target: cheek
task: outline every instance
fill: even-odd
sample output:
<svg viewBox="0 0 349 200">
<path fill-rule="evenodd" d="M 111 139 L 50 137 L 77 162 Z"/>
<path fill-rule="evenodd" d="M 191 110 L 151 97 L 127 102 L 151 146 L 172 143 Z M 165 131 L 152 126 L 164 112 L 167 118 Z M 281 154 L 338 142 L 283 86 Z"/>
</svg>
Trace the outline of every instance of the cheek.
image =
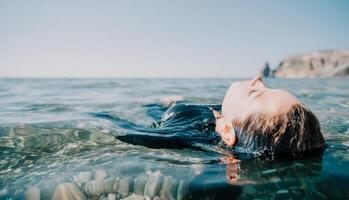
<svg viewBox="0 0 349 200">
<path fill-rule="evenodd" d="M 231 117 L 232 120 L 237 119 L 242 119 L 243 117 L 249 109 L 249 107 L 246 100 L 244 100 L 240 97 L 237 97 L 232 103 L 228 105 L 226 110 L 224 112 L 223 110 L 223 115 Z"/>
<path fill-rule="evenodd" d="M 221 133 L 223 130 L 223 125 L 222 120 L 218 119 L 217 121 L 216 119 L 216 124 L 215 131 Z"/>
<path fill-rule="evenodd" d="M 231 116 L 234 114 L 241 112 L 241 110 L 245 107 L 246 101 L 246 100 L 243 88 L 236 86 L 234 86 L 230 88 L 229 91 L 225 97 L 223 103 L 222 107 L 222 111 L 223 115 L 227 115 Z"/>
</svg>

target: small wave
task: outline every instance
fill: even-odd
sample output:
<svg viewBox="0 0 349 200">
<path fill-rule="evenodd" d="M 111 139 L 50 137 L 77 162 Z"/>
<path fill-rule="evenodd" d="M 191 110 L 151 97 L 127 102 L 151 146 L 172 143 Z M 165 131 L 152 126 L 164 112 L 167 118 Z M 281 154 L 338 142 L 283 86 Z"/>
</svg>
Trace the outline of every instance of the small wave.
<svg viewBox="0 0 349 200">
<path fill-rule="evenodd" d="M 159 102 L 164 105 L 170 105 L 175 102 L 179 101 L 183 101 L 184 99 L 184 97 L 179 95 L 174 95 L 176 96 L 166 96 L 159 98 Z"/>
<path fill-rule="evenodd" d="M 43 103 L 41 104 L 32 104 L 24 108 L 24 111 L 31 111 L 36 112 L 34 111 L 43 112 L 64 112 L 73 110 L 68 106 L 63 104 L 57 104 Z"/>
</svg>

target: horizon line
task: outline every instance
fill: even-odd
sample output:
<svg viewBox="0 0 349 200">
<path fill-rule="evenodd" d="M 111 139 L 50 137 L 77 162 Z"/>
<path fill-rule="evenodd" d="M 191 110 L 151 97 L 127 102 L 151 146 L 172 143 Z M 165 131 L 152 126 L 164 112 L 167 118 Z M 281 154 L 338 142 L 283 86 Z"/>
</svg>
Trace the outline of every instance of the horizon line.
<svg viewBox="0 0 349 200">
<path fill-rule="evenodd" d="M 254 77 L 252 76 L 240 76 L 242 77 L 234 76 L 182 76 L 184 77 L 178 76 L 166 76 L 162 77 L 158 76 L 95 76 L 97 77 L 89 76 L 1 76 L 0 74 L 0 79 L 244 79 Z"/>
</svg>

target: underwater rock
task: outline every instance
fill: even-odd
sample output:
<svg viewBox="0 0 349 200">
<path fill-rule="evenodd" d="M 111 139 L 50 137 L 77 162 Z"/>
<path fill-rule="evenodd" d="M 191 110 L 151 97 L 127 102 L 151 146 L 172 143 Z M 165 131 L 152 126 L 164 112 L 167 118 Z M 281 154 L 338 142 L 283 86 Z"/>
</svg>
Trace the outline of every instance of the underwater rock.
<svg viewBox="0 0 349 200">
<path fill-rule="evenodd" d="M 74 175 L 73 178 L 72 177 L 74 183 L 77 184 L 78 187 L 81 188 L 83 184 L 80 180 L 78 176 L 76 175 Z"/>
<path fill-rule="evenodd" d="M 105 179 L 101 181 L 94 180 L 86 183 L 83 188 L 83 190 L 87 196 L 91 197 L 94 196 L 99 196 L 102 194 L 107 193 L 114 192 L 115 186 L 115 181 L 118 181 L 118 179 L 112 178 L 108 178 L 110 179 Z"/>
<path fill-rule="evenodd" d="M 52 200 L 58 200 L 69 199 L 80 200 L 84 200 L 86 199 L 85 195 L 81 192 L 78 186 L 72 183 L 63 183 L 58 186 L 57 187 L 53 195 Z"/>
<path fill-rule="evenodd" d="M 182 200 L 186 199 L 186 198 L 188 194 L 188 182 L 184 181 L 186 180 L 181 179 L 178 184 L 177 193 L 177 200 Z"/>
<path fill-rule="evenodd" d="M 95 180 L 100 181 L 106 178 L 108 175 L 106 171 L 107 170 L 102 169 L 98 169 L 96 170 L 95 171 Z"/>
<path fill-rule="evenodd" d="M 118 193 L 122 195 L 124 197 L 128 195 L 131 191 L 130 191 L 132 183 L 132 179 L 129 177 L 125 177 L 121 179 L 120 178 L 119 184 Z"/>
<path fill-rule="evenodd" d="M 80 172 L 78 175 L 79 180 L 81 183 L 85 183 L 91 180 L 92 176 L 92 173 L 88 171 L 84 172 Z"/>
<path fill-rule="evenodd" d="M 65 183 L 72 182 L 72 179 L 69 177 L 63 176 L 58 178 L 45 181 L 39 184 L 39 186 L 41 194 L 41 199 L 51 199 L 52 196 L 57 186 L 61 184 L 61 183 Z"/>
<path fill-rule="evenodd" d="M 163 179 L 162 175 L 160 171 L 155 171 L 157 172 L 148 172 L 149 178 L 145 186 L 145 188 L 144 195 L 147 197 L 154 198 L 159 193 L 162 183 Z"/>
<path fill-rule="evenodd" d="M 105 195 L 103 195 L 99 197 L 98 200 L 109 200 L 107 196 Z"/>
<path fill-rule="evenodd" d="M 29 189 L 24 193 L 24 198 L 30 200 L 40 200 L 40 190 L 37 188 L 35 187 L 33 187 Z"/>
<path fill-rule="evenodd" d="M 114 177 L 113 183 L 112 186 L 112 190 L 113 192 L 117 192 L 120 184 L 120 178 L 118 177 Z"/>
<path fill-rule="evenodd" d="M 116 196 L 117 197 L 115 193 L 109 193 L 108 196 L 108 200 L 116 200 Z"/>
<path fill-rule="evenodd" d="M 146 198 L 144 196 L 140 195 L 133 194 L 127 197 L 122 199 L 123 200 L 145 200 Z"/>
<path fill-rule="evenodd" d="M 144 195 L 145 186 L 147 182 L 148 178 L 148 175 L 143 173 L 140 174 L 135 178 L 133 188 L 134 193 L 140 195 Z"/>
<path fill-rule="evenodd" d="M 164 180 L 160 191 L 160 198 L 162 199 L 175 200 L 177 195 L 177 191 L 178 181 L 171 176 L 167 176 L 163 178 L 165 179 Z"/>
<path fill-rule="evenodd" d="M 73 176 L 73 179 L 76 184 L 80 187 L 82 187 L 82 185 L 92 180 L 92 177 L 93 173 L 89 171 L 81 171 L 83 172 L 79 172 L 78 175 Z"/>
</svg>

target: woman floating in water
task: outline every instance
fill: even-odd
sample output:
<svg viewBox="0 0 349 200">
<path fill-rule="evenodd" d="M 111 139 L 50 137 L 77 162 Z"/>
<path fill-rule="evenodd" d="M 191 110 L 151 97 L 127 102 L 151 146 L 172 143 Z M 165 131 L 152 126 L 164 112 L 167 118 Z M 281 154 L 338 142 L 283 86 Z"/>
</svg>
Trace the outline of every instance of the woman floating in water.
<svg viewBox="0 0 349 200">
<path fill-rule="evenodd" d="M 268 88 L 260 77 L 258 76 L 250 80 L 233 83 L 228 90 L 224 98 L 222 105 L 201 105 L 185 102 L 172 102 L 170 107 L 165 111 L 163 106 L 155 104 L 148 105 L 149 109 L 148 113 L 160 122 L 154 123 L 152 127 L 148 127 L 140 126 L 124 120 L 112 117 L 108 114 L 102 113 L 96 115 L 100 117 L 111 119 L 119 126 L 128 129 L 126 135 L 116 136 L 122 141 L 134 144 L 155 148 L 197 148 L 202 149 L 205 144 L 222 144 L 234 153 L 245 153 L 259 156 L 286 157 L 302 157 L 315 154 L 323 151 L 325 142 L 320 130 L 319 122 L 315 115 L 293 95 L 284 90 Z M 161 113 L 161 120 L 158 118 Z"/>
<path fill-rule="evenodd" d="M 269 167 L 272 162 L 268 161 L 275 159 L 276 167 L 279 159 L 289 159 L 300 158 L 312 155 L 321 162 L 321 156 L 315 156 L 323 151 L 325 142 L 320 130 L 319 122 L 313 113 L 294 96 L 283 90 L 268 88 L 260 77 L 256 77 L 251 80 L 233 83 L 228 90 L 221 105 L 204 105 L 181 101 L 170 101 L 165 105 L 155 104 L 147 105 L 148 114 L 157 121 L 150 126 L 143 126 L 115 117 L 106 113 L 100 113 L 95 115 L 112 121 L 117 125 L 125 129 L 124 135 L 117 135 L 118 140 L 137 145 L 141 145 L 153 148 L 175 148 L 179 149 L 186 148 L 211 152 L 218 151 L 225 154 L 227 149 L 230 155 L 222 156 L 218 161 L 210 160 L 209 163 L 220 163 L 225 165 L 205 165 L 204 169 L 188 180 L 188 192 L 185 199 L 213 199 L 238 198 L 242 191 L 238 184 L 251 183 L 249 179 L 239 178 L 250 173 L 256 173 L 252 170 L 243 166 L 256 166 L 260 160 L 262 165 L 266 160 Z M 245 159 L 258 156 L 262 159 Z M 221 173 L 224 167 L 226 174 Z"/>
</svg>

